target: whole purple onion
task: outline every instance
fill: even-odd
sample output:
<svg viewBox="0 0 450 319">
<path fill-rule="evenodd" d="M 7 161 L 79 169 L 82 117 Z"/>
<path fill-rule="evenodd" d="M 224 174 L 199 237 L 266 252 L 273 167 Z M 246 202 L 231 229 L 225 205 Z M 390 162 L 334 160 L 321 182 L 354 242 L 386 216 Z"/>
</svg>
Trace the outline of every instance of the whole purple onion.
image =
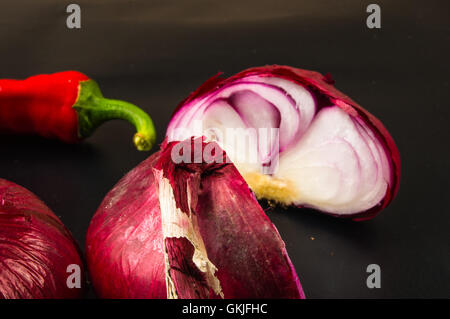
<svg viewBox="0 0 450 319">
<path fill-rule="evenodd" d="M 40 200 L 34 194 L 22 187 L 6 180 L 0 178 L 0 298 L 10 299 L 51 298 L 78 298 L 82 296 L 84 279 L 83 266 L 76 243 L 69 232 L 53 212 Z"/>
<path fill-rule="evenodd" d="M 87 261 L 94 288 L 99 296 L 105 298 L 304 298 L 304 294 L 294 268 L 286 251 L 285 244 L 239 173 L 216 143 L 203 143 L 201 139 L 163 144 L 161 152 L 154 154 L 125 176 L 107 195 L 94 216 L 89 227 L 86 242 Z M 177 163 L 173 159 L 173 151 L 179 146 L 199 145 L 200 154 L 206 149 L 216 149 L 211 161 L 200 158 L 186 162 Z"/>
</svg>

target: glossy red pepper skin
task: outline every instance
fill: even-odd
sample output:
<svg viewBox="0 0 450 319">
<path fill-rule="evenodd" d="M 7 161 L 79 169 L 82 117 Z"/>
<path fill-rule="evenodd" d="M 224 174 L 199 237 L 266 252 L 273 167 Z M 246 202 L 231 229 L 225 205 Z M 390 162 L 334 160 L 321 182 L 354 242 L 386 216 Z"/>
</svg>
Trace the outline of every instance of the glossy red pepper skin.
<svg viewBox="0 0 450 319">
<path fill-rule="evenodd" d="M 133 124 L 138 132 L 133 136 L 133 141 L 138 150 L 150 150 L 155 141 L 155 130 L 151 118 L 142 110 L 133 104 L 123 101 L 104 98 L 96 82 L 80 72 L 74 71 L 66 71 L 52 74 L 33 76 L 23 80 L 0 79 L 0 133 L 15 134 L 35 134 L 47 138 L 55 138 L 68 143 L 75 143 L 91 135 L 96 128 L 104 122 L 113 119 L 123 119 Z"/>
<path fill-rule="evenodd" d="M 48 138 L 56 138 L 65 142 L 72 143 L 77 142 L 81 140 L 78 130 L 78 117 L 77 113 L 73 107 L 78 97 L 80 89 L 80 82 L 90 80 L 87 76 L 79 72 L 73 71 L 68 71 L 47 75 L 39 75 L 30 77 L 24 80 L 8 80 L 4 79 L 0 80 L 0 131 L 9 133 L 30 134 L 36 134 Z"/>
</svg>

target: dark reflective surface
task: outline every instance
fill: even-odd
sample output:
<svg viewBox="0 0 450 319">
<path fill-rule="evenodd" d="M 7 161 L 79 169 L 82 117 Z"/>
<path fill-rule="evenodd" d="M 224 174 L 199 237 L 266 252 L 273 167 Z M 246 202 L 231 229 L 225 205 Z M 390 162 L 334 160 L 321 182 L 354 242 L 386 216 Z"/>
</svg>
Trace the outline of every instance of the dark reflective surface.
<svg viewBox="0 0 450 319">
<path fill-rule="evenodd" d="M 98 80 L 105 96 L 134 102 L 150 113 L 157 127 L 161 143 L 171 113 L 179 101 L 209 77 L 222 70 L 229 75 L 247 67 L 273 63 L 290 65 L 332 74 L 338 87 L 382 120 L 396 141 L 402 156 L 402 179 L 398 196 L 386 210 L 371 221 L 357 223 L 325 216 L 309 210 L 270 208 L 268 214 L 280 231 L 303 284 L 307 296 L 313 298 L 450 297 L 450 213 L 448 208 L 449 180 L 449 39 L 449 1 L 377 1 L 382 10 L 382 30 L 368 30 L 365 24 L 367 1 L 247 1 L 243 4 L 239 1 L 122 1 L 113 5 L 110 1 L 76 1 L 82 8 L 82 30 L 68 30 L 65 26 L 65 5 L 56 0 L 34 1 L 28 0 L 2 5 L 0 12 L 0 77 L 20 77 L 69 69 L 79 70 Z M 133 130 L 127 123 L 111 122 L 101 127 L 92 138 L 79 145 L 67 145 L 38 138 L 0 136 L 0 176 L 30 189 L 44 200 L 71 230 L 81 246 L 91 217 L 107 192 L 128 171 L 150 154 L 136 152 L 131 142 Z M 366 267 L 372 263 L 380 264 L 382 273 L 381 289 L 368 289 Z"/>
</svg>

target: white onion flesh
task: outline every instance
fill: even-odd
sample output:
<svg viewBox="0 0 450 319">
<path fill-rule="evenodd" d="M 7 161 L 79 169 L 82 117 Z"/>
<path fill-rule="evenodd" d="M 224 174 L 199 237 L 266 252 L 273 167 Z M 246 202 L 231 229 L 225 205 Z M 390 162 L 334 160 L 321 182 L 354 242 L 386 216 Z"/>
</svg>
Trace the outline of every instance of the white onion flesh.
<svg viewBox="0 0 450 319">
<path fill-rule="evenodd" d="M 192 101 L 180 109 L 169 125 L 167 133 L 168 141 L 183 140 L 192 136 L 204 136 L 219 143 L 258 196 L 275 200 L 284 204 L 305 206 L 340 215 L 349 215 L 368 210 L 379 203 L 385 195 L 389 184 L 390 175 L 388 158 L 382 144 L 364 122 L 351 116 L 336 105 L 318 108 L 314 97 L 308 89 L 296 83 L 278 77 L 247 76 L 202 98 Z M 228 128 L 244 130 L 249 127 L 256 128 L 279 128 L 279 136 L 269 136 L 260 134 L 245 136 L 241 133 L 231 142 L 226 133 Z M 276 161 L 277 168 L 269 175 L 262 176 L 263 166 Z M 256 161 L 245 156 L 254 145 L 259 147 Z M 197 127 L 201 122 L 201 130 Z"/>
</svg>

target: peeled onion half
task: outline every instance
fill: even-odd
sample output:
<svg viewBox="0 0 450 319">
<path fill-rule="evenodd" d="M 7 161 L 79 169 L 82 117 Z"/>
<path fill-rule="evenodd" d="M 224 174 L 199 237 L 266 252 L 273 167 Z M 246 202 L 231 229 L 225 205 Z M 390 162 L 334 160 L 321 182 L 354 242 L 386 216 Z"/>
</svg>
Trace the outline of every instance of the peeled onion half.
<svg viewBox="0 0 450 319">
<path fill-rule="evenodd" d="M 179 141 L 195 136 L 204 136 L 216 142 L 224 149 L 257 197 L 287 205 L 310 207 L 323 212 L 342 217 L 351 217 L 358 220 L 371 218 L 390 203 L 398 190 L 400 174 L 400 155 L 392 138 L 381 122 L 351 99 L 336 89 L 330 77 L 311 71 L 276 65 L 248 69 L 226 79 L 215 76 L 206 82 L 179 105 L 171 120 L 166 133 L 168 141 Z"/>
</svg>

